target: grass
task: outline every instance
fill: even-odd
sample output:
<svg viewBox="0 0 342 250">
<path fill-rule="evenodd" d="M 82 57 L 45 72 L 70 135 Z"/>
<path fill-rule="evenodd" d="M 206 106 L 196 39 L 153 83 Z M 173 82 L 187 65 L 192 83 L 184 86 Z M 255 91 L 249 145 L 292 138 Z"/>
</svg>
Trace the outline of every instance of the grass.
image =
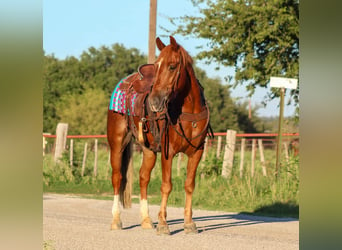
<svg viewBox="0 0 342 250">
<path fill-rule="evenodd" d="M 193 208 L 202 209 L 250 213 L 269 216 L 298 218 L 299 214 L 299 159 L 291 157 L 289 163 L 283 159 L 280 171 L 277 180 L 274 175 L 275 150 L 265 150 L 265 159 L 268 175 L 263 177 L 260 162 L 256 159 L 255 173 L 252 178 L 250 171 L 250 151 L 245 152 L 245 160 L 243 178 L 239 178 L 239 152 L 236 153 L 231 175 L 227 178 L 221 177 L 222 165 L 222 157 L 216 158 L 215 148 L 209 150 L 206 160 L 201 162 L 198 168 L 195 190 L 193 197 Z M 89 198 L 104 199 L 112 199 L 112 189 L 110 177 L 111 171 L 108 162 L 108 152 L 103 149 L 99 151 L 98 162 L 98 175 L 94 178 L 93 171 L 93 153 L 89 152 L 84 176 L 80 177 L 81 160 L 74 161 L 73 168 L 69 166 L 67 154 L 59 164 L 55 164 L 51 155 L 45 155 L 43 165 L 43 192 L 66 193 L 79 194 Z M 185 201 L 184 184 L 186 173 L 186 156 L 183 156 L 179 176 L 177 174 L 177 156 L 173 162 L 173 175 L 172 180 L 173 188 L 168 201 L 168 206 L 184 207 Z M 157 162 L 151 174 L 151 180 L 148 187 L 149 200 L 150 204 L 160 204 L 161 169 L 160 156 L 158 156 Z M 141 162 L 141 154 L 135 153 L 133 158 L 134 174 L 133 193 L 134 197 L 139 197 L 139 169 Z M 139 198 L 133 198 L 133 202 L 139 202 Z M 79 153 L 79 160 L 83 153 Z"/>
</svg>

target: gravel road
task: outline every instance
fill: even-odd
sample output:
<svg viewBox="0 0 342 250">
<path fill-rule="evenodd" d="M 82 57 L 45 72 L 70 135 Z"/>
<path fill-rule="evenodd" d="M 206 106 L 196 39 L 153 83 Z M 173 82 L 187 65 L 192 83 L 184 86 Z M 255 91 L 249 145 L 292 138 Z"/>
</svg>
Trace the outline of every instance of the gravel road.
<svg viewBox="0 0 342 250">
<path fill-rule="evenodd" d="M 168 219 L 171 235 L 157 236 L 155 230 L 143 230 L 140 226 L 139 204 L 133 204 L 131 209 L 122 210 L 121 215 L 124 230 L 114 231 L 109 230 L 112 218 L 111 211 L 112 201 L 103 200 L 87 199 L 69 195 L 43 194 L 43 236 L 45 249 L 97 249 L 101 250 L 108 249 L 222 249 L 259 249 L 282 250 L 299 249 L 299 220 L 286 218 L 280 219 L 276 218 L 253 216 L 234 213 L 215 211 L 193 210 L 193 217 L 199 230 L 199 234 L 186 235 L 183 230 L 183 208 L 168 207 Z M 158 206 L 152 204 L 149 208 L 152 220 L 157 223 Z"/>
</svg>

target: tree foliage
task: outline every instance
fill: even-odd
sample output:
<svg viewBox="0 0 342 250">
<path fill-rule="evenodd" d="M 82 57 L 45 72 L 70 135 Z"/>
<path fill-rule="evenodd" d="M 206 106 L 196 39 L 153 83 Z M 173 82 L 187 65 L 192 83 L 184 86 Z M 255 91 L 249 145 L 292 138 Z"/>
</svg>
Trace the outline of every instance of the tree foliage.
<svg viewBox="0 0 342 250">
<path fill-rule="evenodd" d="M 56 108 L 62 101 L 66 101 L 65 96 L 80 96 L 87 91 L 89 95 L 90 90 L 102 90 L 105 94 L 104 98 L 108 103 L 112 90 L 121 78 L 136 71 L 138 66 L 146 62 L 146 57 L 135 48 L 127 49 L 122 45 L 118 44 L 114 44 L 110 48 L 103 46 L 98 49 L 91 47 L 78 58 L 72 56 L 62 60 L 57 58 L 52 55 L 45 55 L 44 58 L 43 80 L 44 84 L 43 89 L 43 126 L 44 132 L 54 133 L 56 128 L 57 123 L 61 120 L 61 110 L 57 113 Z"/>
<path fill-rule="evenodd" d="M 200 16 L 185 16 L 177 18 L 170 18 L 170 21 L 178 27 L 173 33 L 207 39 L 209 49 L 201 51 L 196 57 L 200 59 L 206 59 L 208 63 L 212 61 L 215 61 L 225 66 L 234 66 L 236 70 L 234 86 L 247 84 L 246 88 L 252 96 L 256 87 L 266 87 L 271 76 L 276 76 L 294 78 L 298 78 L 299 74 L 299 0 L 192 0 L 192 3 L 199 8 Z M 299 88 L 292 90 L 291 94 L 296 104 L 298 103 L 298 92 Z M 279 95 L 279 89 L 272 89 L 268 96 L 271 99 Z M 233 76 L 227 76 L 228 79 Z"/>
<path fill-rule="evenodd" d="M 219 131 L 223 132 L 230 128 L 230 129 L 239 130 L 239 126 L 236 111 L 236 107 L 233 101 L 230 96 L 230 92 L 227 85 L 222 85 L 219 78 L 214 79 L 207 77 L 206 73 L 202 70 L 196 67 L 195 68 L 196 76 L 199 80 L 201 84 L 204 88 L 204 93 L 209 107 L 210 113 L 210 119 L 213 130 L 218 132 Z"/>
<path fill-rule="evenodd" d="M 132 73 L 137 71 L 138 66 L 146 62 L 146 57 L 140 53 L 137 49 L 126 49 L 123 45 L 114 44 L 111 48 L 103 47 L 98 49 L 91 47 L 78 58 L 74 57 L 68 57 L 65 59 L 58 59 L 52 55 L 44 55 L 44 69 L 43 78 L 44 82 L 43 93 L 43 126 L 44 132 L 48 132 L 54 134 L 58 122 L 64 122 L 69 124 L 69 134 L 106 134 L 106 114 L 109 102 L 110 96 L 117 83 L 124 77 Z M 228 86 L 222 84 L 220 79 L 209 78 L 204 71 L 194 65 L 197 77 L 203 86 L 208 105 L 210 109 L 211 124 L 215 132 L 225 132 L 228 128 L 237 130 L 239 132 L 258 132 L 258 118 L 252 121 L 248 121 L 244 119 L 248 114 L 247 106 L 242 106 L 235 103 L 230 96 L 230 91 Z"/>
<path fill-rule="evenodd" d="M 106 94 L 103 90 L 99 89 L 91 89 L 89 88 L 81 94 L 76 93 L 64 95 L 59 101 L 56 105 L 56 113 L 59 118 L 59 122 L 69 123 L 68 133 L 73 134 L 79 135 L 90 134 L 106 134 L 106 122 L 105 118 L 107 113 L 108 105 L 108 99 Z"/>
</svg>

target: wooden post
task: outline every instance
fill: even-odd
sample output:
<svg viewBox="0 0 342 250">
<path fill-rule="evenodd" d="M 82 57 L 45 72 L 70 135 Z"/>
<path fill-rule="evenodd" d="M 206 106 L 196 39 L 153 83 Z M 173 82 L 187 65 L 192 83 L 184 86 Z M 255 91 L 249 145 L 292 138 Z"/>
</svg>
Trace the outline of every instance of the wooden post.
<svg viewBox="0 0 342 250">
<path fill-rule="evenodd" d="M 98 139 L 95 139 L 94 154 L 95 152 L 94 161 L 94 175 L 96 178 L 97 174 L 97 166 L 98 150 Z"/>
<path fill-rule="evenodd" d="M 255 163 L 256 147 L 256 139 L 252 139 L 252 144 L 251 159 L 251 177 L 254 177 L 255 169 Z"/>
<path fill-rule="evenodd" d="M 73 139 L 71 139 L 70 142 L 70 160 L 69 158 L 70 162 L 70 165 L 72 168 L 73 164 Z"/>
<path fill-rule="evenodd" d="M 180 170 L 182 158 L 182 153 L 180 152 L 178 153 L 177 166 L 177 176 L 180 176 Z"/>
<path fill-rule="evenodd" d="M 280 91 L 281 95 L 280 96 L 280 110 L 279 115 L 278 134 L 277 146 L 276 157 L 276 168 L 275 175 L 277 179 L 278 177 L 278 175 L 280 163 L 280 155 L 282 144 L 282 125 L 283 121 L 284 105 L 284 98 L 285 88 L 281 88 Z"/>
<path fill-rule="evenodd" d="M 208 137 L 205 138 L 204 148 L 202 156 L 202 159 L 201 159 L 203 163 L 205 161 L 208 149 Z"/>
<path fill-rule="evenodd" d="M 221 150 L 222 140 L 222 136 L 218 136 L 218 140 L 217 147 L 216 157 L 219 158 L 220 156 Z"/>
<path fill-rule="evenodd" d="M 45 152 L 47 143 L 48 143 L 44 135 L 51 135 L 51 133 L 43 133 L 43 156 L 45 156 Z"/>
<path fill-rule="evenodd" d="M 155 62 L 155 50 L 156 44 L 155 46 L 156 34 L 156 20 L 157 4 L 157 0 L 150 0 L 149 27 L 149 36 L 148 63 L 151 64 Z"/>
<path fill-rule="evenodd" d="M 267 176 L 266 167 L 264 156 L 263 146 L 262 141 L 262 139 L 258 139 L 258 143 L 260 156 L 261 166 L 262 164 L 262 170 L 263 176 Z"/>
<path fill-rule="evenodd" d="M 82 166 L 81 176 L 83 177 L 84 175 L 85 167 L 87 152 L 87 143 L 86 141 L 84 148 L 84 152 Z"/>
<path fill-rule="evenodd" d="M 222 168 L 222 176 L 225 178 L 229 177 L 231 173 L 233 165 L 234 154 L 236 137 L 236 131 L 232 130 L 227 130 L 226 143 L 225 147 L 224 158 Z"/>
<path fill-rule="evenodd" d="M 47 141 L 46 140 L 44 136 L 43 137 L 43 156 L 45 156 L 45 149 Z"/>
<path fill-rule="evenodd" d="M 243 174 L 244 157 L 245 147 L 245 143 L 246 139 L 244 138 L 242 138 L 241 143 L 240 159 L 240 178 L 242 178 Z"/>
<path fill-rule="evenodd" d="M 62 154 L 66 147 L 67 134 L 68 128 L 68 124 L 64 123 L 58 123 L 56 130 L 56 139 L 55 154 L 54 159 L 56 163 L 62 155 Z"/>
</svg>

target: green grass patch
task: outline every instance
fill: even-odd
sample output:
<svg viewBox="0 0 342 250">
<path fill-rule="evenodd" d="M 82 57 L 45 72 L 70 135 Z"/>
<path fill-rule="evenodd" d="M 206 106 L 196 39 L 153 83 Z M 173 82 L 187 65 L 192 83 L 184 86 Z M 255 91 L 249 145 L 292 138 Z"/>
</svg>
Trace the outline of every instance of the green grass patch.
<svg viewBox="0 0 342 250">
<path fill-rule="evenodd" d="M 250 152 L 245 152 L 245 161 L 242 179 L 240 177 L 239 166 L 240 162 L 239 153 L 236 153 L 231 175 L 227 178 L 221 177 L 222 167 L 222 157 L 216 158 L 215 148 L 208 151 L 206 160 L 201 162 L 198 168 L 195 189 L 193 196 L 193 208 L 198 209 L 216 210 L 234 212 L 242 212 L 268 216 L 299 218 L 299 159 L 292 157 L 289 162 L 282 159 L 280 171 L 277 180 L 274 175 L 275 154 L 274 150 L 265 150 L 265 156 L 267 172 L 267 176 L 263 176 L 260 162 L 256 159 L 255 174 L 251 176 Z M 98 157 L 98 174 L 96 179 L 93 174 L 93 157 L 91 151 L 87 160 L 84 176 L 81 176 L 81 161 L 75 161 L 71 167 L 65 155 L 60 163 L 54 163 L 51 155 L 45 155 L 43 165 L 43 192 L 79 194 L 86 198 L 103 199 L 112 199 L 111 170 L 108 164 L 108 151 L 101 150 Z M 184 154 L 181 164 L 180 171 L 177 171 L 177 157 L 173 160 L 172 180 L 173 188 L 168 201 L 169 206 L 183 207 L 185 203 L 184 180 L 185 182 L 187 158 Z M 151 180 L 148 187 L 149 203 L 159 205 L 161 201 L 160 189 L 161 185 L 161 163 L 159 155 L 151 176 Z M 140 191 L 139 180 L 139 170 L 141 162 L 141 154 L 135 153 L 133 158 L 134 172 L 133 193 L 134 197 L 132 201 L 138 204 Z"/>
</svg>

